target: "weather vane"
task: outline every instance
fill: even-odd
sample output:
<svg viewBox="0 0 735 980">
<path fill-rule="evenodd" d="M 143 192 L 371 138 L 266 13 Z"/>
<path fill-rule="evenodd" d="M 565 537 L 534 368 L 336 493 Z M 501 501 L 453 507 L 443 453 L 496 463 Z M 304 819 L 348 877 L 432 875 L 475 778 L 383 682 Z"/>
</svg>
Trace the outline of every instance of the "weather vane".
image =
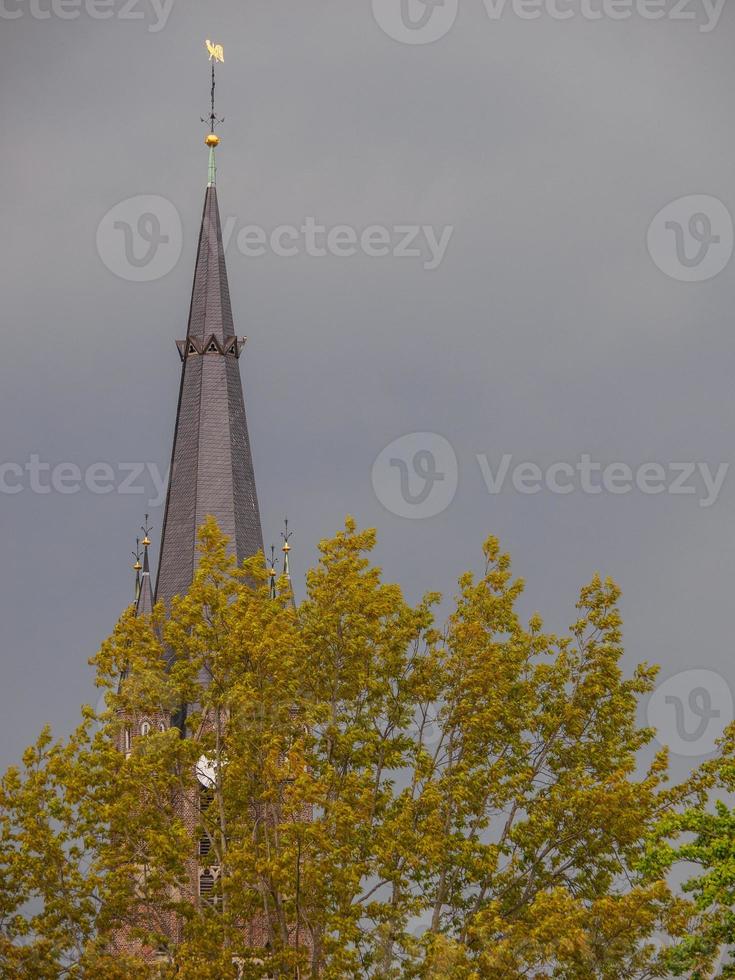
<svg viewBox="0 0 735 980">
<path fill-rule="evenodd" d="M 205 123 L 209 123 L 209 132 L 204 142 L 212 148 L 218 145 L 219 139 L 215 134 L 215 126 L 224 122 L 224 118 L 218 117 L 215 112 L 215 66 L 217 62 L 224 63 L 224 52 L 222 44 L 214 44 L 207 38 L 205 45 L 209 55 L 209 59 L 211 63 L 211 102 L 210 113 L 208 117 L 202 117 L 201 121 Z"/>
</svg>

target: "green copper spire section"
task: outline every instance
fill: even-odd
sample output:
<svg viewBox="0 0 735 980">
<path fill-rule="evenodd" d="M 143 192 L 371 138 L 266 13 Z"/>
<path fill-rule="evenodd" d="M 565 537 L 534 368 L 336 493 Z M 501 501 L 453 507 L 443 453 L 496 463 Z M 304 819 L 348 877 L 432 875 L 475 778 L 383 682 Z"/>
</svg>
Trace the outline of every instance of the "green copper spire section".
<svg viewBox="0 0 735 980">
<path fill-rule="evenodd" d="M 208 180 L 208 186 L 216 186 L 216 173 L 215 150 L 214 146 L 210 146 L 209 151 Z"/>
</svg>

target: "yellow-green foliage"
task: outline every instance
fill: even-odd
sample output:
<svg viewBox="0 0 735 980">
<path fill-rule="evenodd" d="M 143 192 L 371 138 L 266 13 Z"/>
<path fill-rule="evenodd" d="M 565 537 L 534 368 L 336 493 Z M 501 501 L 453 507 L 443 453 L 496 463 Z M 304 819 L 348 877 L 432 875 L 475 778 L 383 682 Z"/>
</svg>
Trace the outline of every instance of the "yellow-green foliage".
<svg viewBox="0 0 735 980">
<path fill-rule="evenodd" d="M 270 598 L 261 555 L 237 568 L 215 523 L 203 526 L 199 567 L 189 594 L 148 620 L 127 612 L 93 661 L 108 707 L 99 719 L 88 708 L 72 739 L 55 743 L 47 731 L 0 784 L 0 974 L 10 977 L 211 977 L 276 975 L 329 978 L 612 978 L 661 976 L 653 934 L 687 930 L 689 909 L 670 893 L 661 874 L 637 871 L 653 826 L 684 796 L 664 790 L 665 756 L 639 771 L 639 752 L 653 736 L 635 724 L 639 699 L 651 690 L 656 671 L 645 665 L 624 677 L 617 587 L 596 577 L 582 590 L 571 631 L 561 638 L 545 632 L 539 616 L 523 624 L 515 608 L 523 587 L 494 539 L 487 540 L 481 577 L 463 574 L 453 613 L 442 630 L 434 623 L 435 594 L 413 608 L 368 560 L 376 536 L 348 521 L 343 532 L 321 545 L 321 561 L 307 576 L 307 599 L 295 610 L 283 580 L 279 599 Z M 221 868 L 217 906 L 199 905 L 191 887 L 196 841 L 206 832 L 213 847 L 208 861 Z M 186 704 L 185 738 L 175 726 L 134 740 L 129 758 L 120 752 L 121 728 L 144 717 L 179 719 Z M 158 964 L 111 954 L 110 939 L 124 927 L 164 955 Z M 196 763 L 204 756 L 214 776 L 211 804 L 200 812 Z M 269 939 L 268 949 L 248 948 L 244 922 L 257 922 Z"/>
</svg>

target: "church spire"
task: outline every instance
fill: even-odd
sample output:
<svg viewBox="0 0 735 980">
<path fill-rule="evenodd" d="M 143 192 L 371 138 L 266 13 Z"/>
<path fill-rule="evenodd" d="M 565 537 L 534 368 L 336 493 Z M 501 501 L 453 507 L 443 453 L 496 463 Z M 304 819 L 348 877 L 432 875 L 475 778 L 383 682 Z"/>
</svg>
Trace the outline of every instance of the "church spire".
<svg viewBox="0 0 735 980">
<path fill-rule="evenodd" d="M 210 152 L 210 179 L 206 188 L 186 338 L 176 343 L 183 364 L 155 598 L 169 602 L 175 595 L 183 595 L 191 585 L 197 560 L 197 532 L 208 516 L 213 516 L 230 540 L 230 549 L 239 562 L 263 549 L 262 535 L 239 363 L 245 340 L 235 334 L 216 189 L 213 179 L 213 152 L 219 140 L 213 129 L 221 121 L 214 112 L 214 86 L 206 142 Z M 224 61 L 221 46 L 206 43 L 213 61 Z"/>
<path fill-rule="evenodd" d="M 271 598 L 273 599 L 277 598 L 277 571 L 276 567 L 277 561 L 275 557 L 275 546 L 271 544 L 271 550 L 270 561 L 268 570 L 269 578 L 269 593 Z"/>
<path fill-rule="evenodd" d="M 283 540 L 282 552 L 284 556 L 283 565 L 284 563 L 283 572 L 287 579 L 290 587 L 291 581 L 289 558 L 290 550 L 291 552 L 290 540 L 294 533 L 289 531 L 289 525 L 288 518 L 285 518 L 284 523 L 284 531 L 280 533 Z"/>
<path fill-rule="evenodd" d="M 151 582 L 149 560 L 149 549 L 151 542 L 149 535 L 152 529 L 148 524 L 148 516 L 146 513 L 144 526 L 141 528 L 144 534 L 142 541 L 143 551 L 142 574 L 140 578 L 140 584 L 136 606 L 136 613 L 138 616 L 151 614 L 153 610 L 153 591 Z"/>
<path fill-rule="evenodd" d="M 289 530 L 289 525 L 288 518 L 284 518 L 284 531 L 280 533 L 283 540 L 282 553 L 283 551 L 283 573 L 287 580 L 287 587 L 293 607 L 296 608 L 296 603 L 292 585 L 290 567 L 290 550 L 291 552 L 290 540 L 293 536 L 293 532 Z"/>
<path fill-rule="evenodd" d="M 141 573 L 143 566 L 141 562 L 140 539 L 136 537 L 136 549 L 132 552 L 135 562 L 132 567 L 135 572 L 135 578 L 134 601 L 136 605 L 140 594 L 141 580 Z"/>
</svg>

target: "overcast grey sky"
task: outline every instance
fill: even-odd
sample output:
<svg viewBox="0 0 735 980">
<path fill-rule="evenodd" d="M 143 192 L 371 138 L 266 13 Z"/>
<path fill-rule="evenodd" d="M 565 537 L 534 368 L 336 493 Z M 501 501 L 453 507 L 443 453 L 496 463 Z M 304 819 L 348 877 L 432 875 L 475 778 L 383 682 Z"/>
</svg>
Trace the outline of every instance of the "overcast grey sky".
<svg viewBox="0 0 735 980">
<path fill-rule="evenodd" d="M 664 680 L 692 668 L 715 671 L 723 682 L 674 680 L 670 692 L 703 713 L 730 711 L 726 688 L 735 684 L 731 613 L 735 586 L 735 466 L 715 493 L 704 480 L 733 459 L 735 335 L 732 313 L 735 277 L 728 212 L 735 213 L 735 120 L 732 112 L 734 12 L 707 1 L 568 0 L 502 7 L 502 0 L 449 0 L 437 9 L 402 0 L 226 0 L 156 5 L 150 0 L 0 0 L 0 97 L 4 138 L 2 197 L 3 356 L 0 360 L 0 460 L 5 484 L 0 496 L 2 657 L 0 766 L 12 762 L 46 720 L 62 733 L 74 724 L 80 703 L 95 700 L 88 661 L 132 595 L 129 553 L 147 508 L 157 541 L 163 515 L 151 479 L 137 481 L 141 494 L 119 493 L 120 463 L 145 463 L 164 472 L 170 453 L 180 366 L 174 343 L 184 332 L 207 163 L 200 117 L 208 111 L 207 37 L 224 45 L 226 61 L 218 76 L 218 110 L 226 117 L 217 161 L 221 218 L 231 232 L 228 261 L 236 325 L 250 340 L 241 362 L 266 542 L 276 541 L 285 512 L 294 530 L 293 567 L 297 580 L 347 512 L 379 530 L 378 560 L 412 599 L 431 587 L 451 594 L 460 571 L 480 565 L 480 543 L 489 531 L 499 535 L 528 584 L 526 610 L 539 609 L 554 629 L 571 623 L 577 590 L 598 569 L 623 586 L 628 662 L 657 661 Z M 143 194 L 166 199 L 140 211 L 161 219 L 173 268 L 149 281 L 132 281 L 120 250 L 126 222 L 135 232 L 135 203 L 112 207 Z M 36 456 L 41 465 L 110 463 L 118 480 L 116 492 L 34 492 L 26 465 Z M 452 235 L 435 269 L 422 230 L 423 256 L 370 255 L 381 241 L 398 252 L 403 225 Z M 286 230 L 280 240 L 299 254 L 276 255 L 269 238 L 280 225 L 301 229 L 309 218 L 326 227 L 347 226 L 322 256 Z M 617 488 L 633 473 L 630 493 L 585 493 L 583 474 L 552 465 L 584 466 L 584 455 L 603 467 L 620 462 Z M 671 462 L 707 464 L 687 481 L 695 493 L 672 493 Z M 487 492 L 504 456 L 512 456 L 501 493 Z M 540 491 L 526 494 L 536 474 L 514 470 L 523 461 L 540 467 Z M 373 464 L 392 441 L 415 432 L 435 435 L 399 444 Z M 638 470 L 651 461 L 665 467 L 664 483 Z M 244 254 L 260 236 L 247 226 L 263 229 L 265 255 Z"/>
</svg>

